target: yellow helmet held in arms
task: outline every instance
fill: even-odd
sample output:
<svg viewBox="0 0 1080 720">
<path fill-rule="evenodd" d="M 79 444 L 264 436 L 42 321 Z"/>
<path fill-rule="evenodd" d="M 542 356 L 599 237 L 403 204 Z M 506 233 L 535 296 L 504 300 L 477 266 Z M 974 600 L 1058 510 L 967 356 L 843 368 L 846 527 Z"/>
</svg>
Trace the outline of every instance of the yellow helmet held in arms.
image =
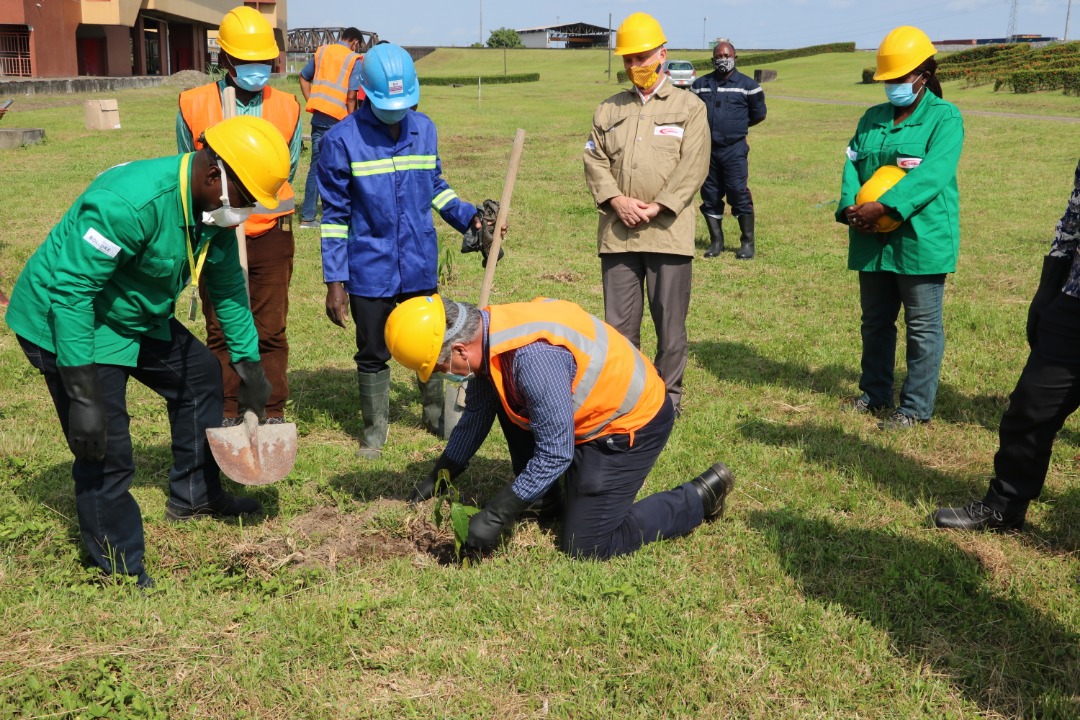
<svg viewBox="0 0 1080 720">
<path fill-rule="evenodd" d="M 264 61 L 276 59 L 280 52 L 275 39 L 273 28 L 269 22 L 259 11 L 247 6 L 240 6 L 230 10 L 224 17 L 218 29 L 218 44 L 230 56 L 241 61 Z"/>
<path fill-rule="evenodd" d="M 856 205 L 876 201 L 905 176 L 905 171 L 896 165 L 884 165 L 877 170 L 862 186 L 856 196 Z M 883 214 L 876 223 L 876 232 L 891 232 L 902 224 L 887 214 Z"/>
<path fill-rule="evenodd" d="M 384 331 L 386 345 L 394 359 L 402 365 L 416 372 L 421 383 L 428 381 L 438 361 L 446 329 L 445 311 L 443 301 L 439 295 L 414 297 L 401 303 L 389 314 Z"/>
<path fill-rule="evenodd" d="M 268 210 L 274 210 L 279 204 L 277 195 L 281 187 L 288 179 L 290 168 L 289 150 L 281 133 L 273 124 L 263 118 L 251 116 L 237 116 L 222 121 L 206 129 L 204 136 L 207 144 L 228 166 L 243 186 L 258 203 Z"/>
<path fill-rule="evenodd" d="M 937 50 L 926 34 L 921 30 L 912 26 L 900 26 L 889 32 L 878 48 L 876 70 L 873 79 L 877 81 L 885 81 L 901 78 L 915 70 L 922 62 L 936 54 Z"/>
<path fill-rule="evenodd" d="M 627 17 L 616 31 L 615 55 L 631 55 L 655 49 L 668 42 L 658 21 L 650 15 L 642 12 L 636 12 Z"/>
</svg>

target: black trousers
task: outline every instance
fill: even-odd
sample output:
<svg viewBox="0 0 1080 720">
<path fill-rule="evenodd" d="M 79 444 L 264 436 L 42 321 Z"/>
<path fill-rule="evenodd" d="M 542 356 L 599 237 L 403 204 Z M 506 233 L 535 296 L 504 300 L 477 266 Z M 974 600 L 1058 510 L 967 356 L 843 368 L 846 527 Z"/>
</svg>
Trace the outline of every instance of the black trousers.
<svg viewBox="0 0 1080 720">
<path fill-rule="evenodd" d="M 657 493 L 635 502 L 638 493 L 666 443 L 674 421 L 674 410 L 668 398 L 654 418 L 636 432 L 632 447 L 628 435 L 609 435 L 575 446 L 573 460 L 565 475 L 565 500 L 561 544 L 562 551 L 574 557 L 605 559 L 633 552 L 646 543 L 687 534 L 703 522 L 704 511 L 700 496 L 690 483 L 686 482 L 671 490 Z M 498 415 L 509 449 L 515 474 L 521 472 L 535 451 L 533 434 L 512 423 L 500 407 Z"/>
<path fill-rule="evenodd" d="M 1080 300 L 1061 292 L 1041 313 L 1036 335 L 1036 341 L 1010 399 L 1009 407 L 1003 415 L 999 429 L 1000 445 L 994 459 L 995 474 L 987 494 L 987 504 L 1006 513 L 1023 512 L 1029 503 L 1040 495 L 1048 469 L 1055 437 L 1068 417 L 1080 407 Z"/>
<path fill-rule="evenodd" d="M 387 369 L 391 355 L 385 341 L 385 325 L 390 313 L 400 303 L 413 297 L 433 295 L 436 291 L 436 287 L 419 292 L 405 293 L 394 297 L 376 298 L 349 295 L 350 309 L 355 325 L 357 353 L 353 356 L 359 372 L 366 374 L 377 373 Z"/>
</svg>

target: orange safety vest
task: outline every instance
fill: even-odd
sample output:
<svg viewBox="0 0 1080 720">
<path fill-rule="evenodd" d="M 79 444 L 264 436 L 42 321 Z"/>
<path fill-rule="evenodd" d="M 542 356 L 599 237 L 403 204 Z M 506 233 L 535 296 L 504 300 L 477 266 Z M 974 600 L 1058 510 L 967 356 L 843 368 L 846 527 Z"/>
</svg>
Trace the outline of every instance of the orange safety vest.
<svg viewBox="0 0 1080 720">
<path fill-rule="evenodd" d="M 348 115 L 347 100 L 349 79 L 356 63 L 362 61 L 364 55 L 356 54 L 340 43 L 320 46 L 317 50 L 314 59 L 314 74 L 306 108 L 309 113 L 319 111 L 340 121 Z M 362 89 L 357 89 L 357 103 L 365 97 Z"/>
<path fill-rule="evenodd" d="M 539 298 L 531 302 L 496 305 L 485 308 L 489 313 L 489 368 L 492 380 L 504 409 L 511 420 L 524 429 L 529 429 L 529 419 L 518 414 L 509 405 L 504 382 L 504 371 L 501 354 L 536 342 L 544 342 L 567 349 L 574 354 L 577 371 L 572 382 L 575 445 L 611 434 L 634 434 L 657 414 L 665 400 L 666 388 L 654 366 L 619 332 L 572 302 Z"/>
<path fill-rule="evenodd" d="M 205 129 L 223 120 L 220 89 L 216 82 L 181 92 L 179 99 L 180 111 L 194 141 L 194 145 L 197 150 L 204 148 L 199 138 Z M 300 105 L 293 94 L 275 90 L 267 86 L 262 90 L 262 117 L 272 123 L 282 134 L 287 145 L 291 142 L 300 118 Z M 278 192 L 279 206 L 272 212 L 259 204 L 244 225 L 245 234 L 249 237 L 261 235 L 274 227 L 279 217 L 293 214 L 295 207 L 294 192 L 287 180 Z"/>
</svg>

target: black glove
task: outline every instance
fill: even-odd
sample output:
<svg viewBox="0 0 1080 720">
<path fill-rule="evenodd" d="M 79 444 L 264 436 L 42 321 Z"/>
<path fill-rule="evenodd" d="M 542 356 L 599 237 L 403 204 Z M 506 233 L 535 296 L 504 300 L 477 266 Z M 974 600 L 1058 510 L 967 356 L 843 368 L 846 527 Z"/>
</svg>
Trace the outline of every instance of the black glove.
<svg viewBox="0 0 1080 720">
<path fill-rule="evenodd" d="M 272 388 L 259 361 L 242 361 L 231 364 L 240 379 L 240 383 L 237 394 L 238 410 L 241 417 L 248 410 L 256 414 L 260 421 L 266 420 L 265 407 L 271 393 Z"/>
<path fill-rule="evenodd" d="M 1072 262 L 1072 256 L 1058 257 L 1048 256 L 1044 258 L 1039 286 L 1029 306 L 1026 329 L 1027 340 L 1030 348 L 1034 349 L 1037 333 L 1037 327 L 1041 313 L 1060 292 L 1068 277 Z"/>
<path fill-rule="evenodd" d="M 451 481 L 463 473 L 467 466 L 459 466 L 451 462 L 444 456 L 440 456 L 431 471 L 426 475 L 424 479 L 414 484 L 408 502 L 414 504 L 425 501 L 435 496 L 435 492 L 438 472 L 443 469 L 449 469 Z M 445 488 L 440 489 L 445 493 Z"/>
<path fill-rule="evenodd" d="M 486 504 L 482 510 L 470 519 L 466 548 L 474 551 L 485 552 L 495 547 L 504 528 L 508 526 L 528 507 L 530 503 L 518 497 L 511 486 L 507 486 L 494 498 Z"/>
<path fill-rule="evenodd" d="M 70 399 L 70 405 L 68 419 L 68 439 L 69 448 L 77 459 L 85 461 L 98 462 L 104 461 L 107 432 L 107 426 L 104 408 L 102 404 L 97 367 L 94 363 L 80 366 L 57 367 L 64 388 Z"/>
<path fill-rule="evenodd" d="M 483 257 L 482 266 L 486 267 L 488 258 L 494 239 L 495 227 L 500 207 L 500 202 L 488 198 L 478 209 L 473 221 L 479 220 L 481 225 L 478 229 L 471 224 L 463 235 L 461 252 L 466 253 L 480 251 Z M 498 258 L 500 261 L 504 254 L 501 246 Z"/>
</svg>

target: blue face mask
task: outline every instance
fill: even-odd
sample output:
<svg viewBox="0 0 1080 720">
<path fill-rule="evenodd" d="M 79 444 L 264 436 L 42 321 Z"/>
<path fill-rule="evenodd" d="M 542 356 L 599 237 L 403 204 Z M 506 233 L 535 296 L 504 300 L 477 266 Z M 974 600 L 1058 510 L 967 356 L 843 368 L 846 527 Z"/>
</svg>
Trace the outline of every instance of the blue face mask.
<svg viewBox="0 0 1080 720">
<path fill-rule="evenodd" d="M 475 378 L 475 373 L 472 369 L 467 357 L 466 361 L 469 372 L 467 375 L 462 375 L 450 372 L 444 372 L 432 373 L 443 379 L 458 383 L 463 383 Z"/>
<path fill-rule="evenodd" d="M 237 85 L 243 89 L 252 92 L 260 91 L 264 88 L 270 79 L 271 65 L 260 63 L 251 63 L 235 66 L 235 80 Z"/>
<path fill-rule="evenodd" d="M 387 125 L 393 125 L 399 123 L 407 114 L 409 108 L 404 108 L 397 110 L 384 110 L 377 107 L 372 102 L 371 108 L 374 115 L 383 123 Z"/>
<path fill-rule="evenodd" d="M 913 89 L 914 81 L 910 83 L 885 84 L 885 93 L 888 100 L 891 104 L 897 107 L 907 107 L 914 103 L 919 95 Z"/>
</svg>

